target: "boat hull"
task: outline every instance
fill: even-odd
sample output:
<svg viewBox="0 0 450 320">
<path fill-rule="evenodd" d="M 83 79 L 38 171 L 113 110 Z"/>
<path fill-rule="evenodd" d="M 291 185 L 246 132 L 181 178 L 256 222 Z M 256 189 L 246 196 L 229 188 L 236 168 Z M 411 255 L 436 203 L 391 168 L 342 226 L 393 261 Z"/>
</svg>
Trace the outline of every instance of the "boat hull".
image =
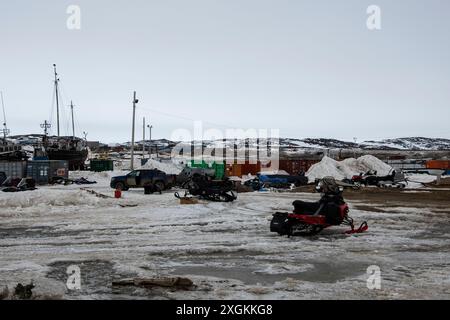
<svg viewBox="0 0 450 320">
<path fill-rule="evenodd" d="M 81 151 L 73 150 L 47 150 L 47 153 L 49 160 L 64 160 L 68 161 L 69 170 L 85 170 L 85 162 L 87 158 L 88 154 L 88 150 L 79 150 Z"/>
</svg>

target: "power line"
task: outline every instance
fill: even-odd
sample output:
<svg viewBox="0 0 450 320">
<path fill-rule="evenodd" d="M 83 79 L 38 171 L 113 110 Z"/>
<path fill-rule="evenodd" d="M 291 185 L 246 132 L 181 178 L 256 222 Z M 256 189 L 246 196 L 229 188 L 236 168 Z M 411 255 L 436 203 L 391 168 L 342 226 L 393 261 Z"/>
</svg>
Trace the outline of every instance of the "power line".
<svg viewBox="0 0 450 320">
<path fill-rule="evenodd" d="M 202 119 L 195 119 L 185 116 L 177 114 L 177 115 L 169 113 L 154 109 L 150 108 L 137 107 L 137 108 L 148 111 L 160 114 L 168 117 L 181 119 L 184 120 L 193 122 L 196 121 L 200 120 Z M 223 124 L 220 124 L 208 121 L 206 121 L 202 120 L 205 123 L 216 126 L 221 127 L 222 127 L 233 129 L 237 127 L 235 126 Z"/>
</svg>

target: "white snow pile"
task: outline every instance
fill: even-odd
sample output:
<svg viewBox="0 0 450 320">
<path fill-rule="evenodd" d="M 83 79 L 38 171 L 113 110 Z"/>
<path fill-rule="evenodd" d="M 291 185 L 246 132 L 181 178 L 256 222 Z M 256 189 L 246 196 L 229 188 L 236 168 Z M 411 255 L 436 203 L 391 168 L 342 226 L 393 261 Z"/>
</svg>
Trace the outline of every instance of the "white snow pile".
<svg viewBox="0 0 450 320">
<path fill-rule="evenodd" d="M 331 176 L 338 180 L 341 180 L 346 178 L 350 178 L 354 175 L 366 172 L 370 170 L 376 170 L 378 175 L 387 175 L 392 168 L 381 160 L 371 155 L 366 155 L 357 159 L 351 158 L 340 161 L 335 160 L 325 156 L 321 161 L 310 168 L 306 174 L 308 178 L 309 182 L 313 182 L 317 179 L 323 178 L 327 176 Z"/>
<path fill-rule="evenodd" d="M 112 177 L 120 175 L 125 175 L 130 172 L 128 171 L 106 171 L 102 172 L 82 171 L 70 171 L 69 174 L 69 178 L 72 179 L 77 179 L 82 178 L 82 177 L 92 181 L 102 182 L 105 181 L 109 183 Z"/>
<path fill-rule="evenodd" d="M 182 165 L 176 164 L 172 162 L 160 162 L 156 160 L 152 159 L 149 159 L 147 163 L 139 168 L 142 169 L 157 169 L 162 171 L 166 173 L 167 174 L 178 174 L 182 171 L 183 167 Z"/>
<path fill-rule="evenodd" d="M 437 179 L 437 177 L 433 175 L 423 174 L 413 174 L 409 173 L 411 174 L 406 174 L 406 179 L 407 177 L 408 181 L 420 183 L 431 183 L 436 181 Z"/>
<path fill-rule="evenodd" d="M 33 208 L 37 210 L 51 206 L 59 207 L 87 205 L 88 206 L 98 206 L 100 202 L 105 202 L 105 200 L 96 197 L 80 190 L 51 190 L 51 192 L 47 189 L 37 189 L 39 190 L 24 192 L 12 193 L 4 197 L 0 197 L 0 207 L 5 208 Z M 3 209 L 0 213 L 0 217 L 3 216 Z"/>
</svg>

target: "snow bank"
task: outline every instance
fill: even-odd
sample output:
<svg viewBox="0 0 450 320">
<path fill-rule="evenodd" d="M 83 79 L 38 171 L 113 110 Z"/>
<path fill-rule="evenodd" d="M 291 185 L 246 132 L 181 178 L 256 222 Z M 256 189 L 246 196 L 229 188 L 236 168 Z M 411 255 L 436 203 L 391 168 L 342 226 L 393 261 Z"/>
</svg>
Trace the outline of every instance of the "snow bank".
<svg viewBox="0 0 450 320">
<path fill-rule="evenodd" d="M 320 179 L 327 176 L 331 176 L 338 180 L 341 180 L 346 178 L 350 178 L 355 175 L 372 170 L 376 170 L 379 175 L 387 175 L 392 168 L 381 160 L 371 155 L 366 155 L 357 159 L 351 158 L 340 161 L 335 160 L 325 156 L 322 161 L 312 166 L 306 174 L 306 175 L 311 183 L 316 179 Z"/>
<path fill-rule="evenodd" d="M 315 164 L 310 168 L 306 174 L 310 182 L 316 181 L 314 179 L 319 179 L 327 176 L 331 176 L 336 178 L 340 180 L 344 179 L 346 175 L 340 168 L 339 162 L 335 160 L 325 156 L 319 163 Z"/>
<path fill-rule="evenodd" d="M 86 179 L 95 181 L 99 182 L 102 181 L 106 181 L 109 183 L 110 179 L 115 176 L 122 175 L 129 173 L 129 171 L 106 171 L 102 172 L 82 171 L 70 171 L 69 174 L 69 178 L 72 179 L 86 178 Z"/>
<path fill-rule="evenodd" d="M 12 193 L 0 198 L 0 207 L 7 208 L 35 208 L 35 209 L 53 206 L 57 207 L 76 206 L 84 205 L 91 206 L 96 206 L 104 200 L 91 195 L 84 191 L 78 190 L 59 190 L 37 189 L 39 190 L 32 191 Z M 2 216 L 1 212 L 0 216 Z"/>
<path fill-rule="evenodd" d="M 431 183 L 436 181 L 437 179 L 437 177 L 432 175 L 424 174 L 407 174 L 406 177 L 408 180 L 408 181 L 420 183 Z"/>
<path fill-rule="evenodd" d="M 156 160 L 152 159 L 149 159 L 147 163 L 139 168 L 142 169 L 157 169 L 162 171 L 168 174 L 178 174 L 182 171 L 183 167 L 182 165 L 176 164 L 172 162 L 160 162 Z"/>
</svg>

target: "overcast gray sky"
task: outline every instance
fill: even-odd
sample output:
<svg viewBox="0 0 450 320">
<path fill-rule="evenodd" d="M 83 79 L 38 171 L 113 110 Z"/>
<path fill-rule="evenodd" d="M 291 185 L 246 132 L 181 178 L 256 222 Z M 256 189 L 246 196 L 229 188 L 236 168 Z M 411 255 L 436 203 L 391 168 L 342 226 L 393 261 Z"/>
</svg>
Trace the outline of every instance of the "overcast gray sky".
<svg viewBox="0 0 450 320">
<path fill-rule="evenodd" d="M 132 90 L 138 91 L 138 137 L 142 135 L 141 116 L 146 116 L 154 126 L 154 138 L 169 137 L 176 128 L 192 128 L 193 124 L 189 119 L 202 120 L 220 129 L 226 126 L 242 128 L 278 128 L 284 137 L 316 137 L 374 139 L 409 136 L 450 137 L 450 1 L 428 0 L 383 1 L 379 0 L 308 0 L 141 0 L 71 0 L 16 0 L 0 2 L 0 89 L 4 93 L 8 122 L 12 134 L 37 133 L 41 131 L 39 124 L 50 117 L 52 109 L 53 63 L 57 63 L 61 81 L 63 104 L 62 134 L 69 133 L 69 103 L 71 98 L 75 103 L 77 130 L 89 132 L 88 139 L 109 142 L 130 140 Z M 371 31 L 366 28 L 366 9 L 373 3 L 381 8 L 382 30 Z M 81 30 L 70 30 L 66 27 L 67 7 L 73 4 L 81 7 Z"/>
</svg>

